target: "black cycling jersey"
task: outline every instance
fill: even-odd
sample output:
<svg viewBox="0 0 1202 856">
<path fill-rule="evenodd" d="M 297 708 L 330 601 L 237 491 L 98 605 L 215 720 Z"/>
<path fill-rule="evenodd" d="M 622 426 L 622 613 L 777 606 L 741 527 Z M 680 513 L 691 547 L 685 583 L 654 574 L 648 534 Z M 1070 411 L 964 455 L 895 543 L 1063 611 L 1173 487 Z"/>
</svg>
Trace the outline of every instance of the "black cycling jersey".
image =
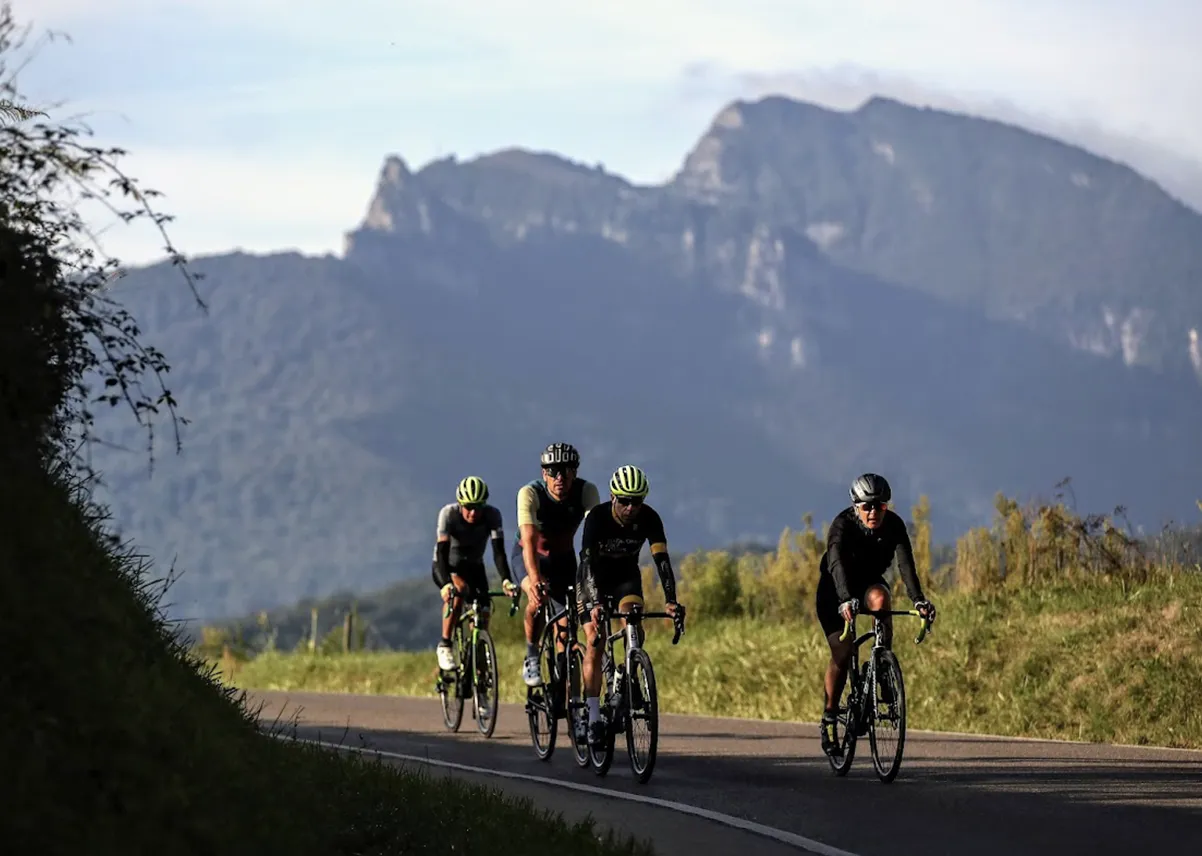
<svg viewBox="0 0 1202 856">
<path fill-rule="evenodd" d="M 517 494 L 517 543 L 521 544 L 521 526 L 528 524 L 535 525 L 535 552 L 540 556 L 556 556 L 573 553 L 573 543 L 576 531 L 589 508 L 599 502 L 598 488 L 587 480 L 577 477 L 562 500 L 557 500 L 551 495 L 542 479 L 536 479 L 523 486 Z"/>
<path fill-rule="evenodd" d="M 611 502 L 603 502 L 592 508 L 584 519 L 578 574 L 579 603 L 595 603 L 600 593 L 604 593 L 632 576 L 642 578 L 638 560 L 643 543 L 649 543 L 667 602 L 675 602 L 675 580 L 667 550 L 663 523 L 659 515 L 650 505 L 644 504 L 637 517 L 628 525 L 623 525 L 613 516 Z"/>
<path fill-rule="evenodd" d="M 829 527 L 826 540 L 827 547 L 820 564 L 820 573 L 830 573 L 840 602 L 848 601 L 873 581 L 882 577 L 895 559 L 911 599 L 916 602 L 924 599 L 915 567 L 911 543 L 905 522 L 893 510 L 887 510 L 882 525 L 875 531 L 867 529 L 859 520 L 853 507 L 848 507 L 836 516 Z"/>
</svg>

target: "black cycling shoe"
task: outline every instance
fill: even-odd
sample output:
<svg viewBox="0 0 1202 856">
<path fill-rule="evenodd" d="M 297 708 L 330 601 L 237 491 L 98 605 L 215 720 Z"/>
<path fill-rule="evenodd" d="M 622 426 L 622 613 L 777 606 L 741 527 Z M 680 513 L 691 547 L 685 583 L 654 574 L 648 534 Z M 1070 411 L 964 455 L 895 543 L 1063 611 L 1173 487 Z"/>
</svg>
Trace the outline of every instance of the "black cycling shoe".
<svg viewBox="0 0 1202 856">
<path fill-rule="evenodd" d="M 837 723 L 837 719 L 833 716 L 824 715 L 820 724 L 821 747 L 823 752 L 828 755 L 834 757 L 841 757 L 842 751 L 837 739 L 836 727 Z"/>
<path fill-rule="evenodd" d="M 600 749 L 604 747 L 608 733 L 608 725 L 602 717 L 588 724 L 588 743 L 591 748 Z"/>
</svg>

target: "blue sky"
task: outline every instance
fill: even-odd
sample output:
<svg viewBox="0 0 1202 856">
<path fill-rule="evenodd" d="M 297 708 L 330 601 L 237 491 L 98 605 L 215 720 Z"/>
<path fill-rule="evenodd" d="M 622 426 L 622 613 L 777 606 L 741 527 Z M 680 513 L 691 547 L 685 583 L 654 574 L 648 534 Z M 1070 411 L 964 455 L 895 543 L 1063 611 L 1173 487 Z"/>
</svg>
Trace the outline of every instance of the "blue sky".
<svg viewBox="0 0 1202 856">
<path fill-rule="evenodd" d="M 23 91 L 37 103 L 59 102 L 58 116 L 84 114 L 101 141 L 128 148 L 127 171 L 164 194 L 177 244 L 192 256 L 231 249 L 339 251 L 343 233 L 362 219 L 384 156 L 396 152 L 415 168 L 440 155 L 470 156 L 511 145 L 555 151 L 647 183 L 668 179 L 724 102 L 778 92 L 846 109 L 874 93 L 1016 121 L 1128 162 L 1196 206 L 1202 206 L 1202 81 L 1202 2 L 1195 0 L 737 0 L 615 0 L 601 2 L 519 0 L 13 0 L 16 16 L 35 30 L 65 30 L 73 41 L 44 44 L 18 78 Z M 133 264 L 161 256 L 160 240 L 149 228 L 120 226 L 97 214 L 106 250 Z"/>
</svg>

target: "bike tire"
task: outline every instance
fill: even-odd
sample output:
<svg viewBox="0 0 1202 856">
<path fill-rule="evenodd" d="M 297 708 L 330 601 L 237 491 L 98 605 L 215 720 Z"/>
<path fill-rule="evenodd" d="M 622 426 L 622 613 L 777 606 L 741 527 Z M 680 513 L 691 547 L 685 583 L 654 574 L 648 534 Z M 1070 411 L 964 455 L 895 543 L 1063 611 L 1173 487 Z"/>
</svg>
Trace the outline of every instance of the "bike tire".
<svg viewBox="0 0 1202 856">
<path fill-rule="evenodd" d="M 573 748 L 573 752 L 577 765 L 581 768 L 586 768 L 591 764 L 587 739 L 582 742 L 577 739 L 577 721 L 582 719 L 586 725 L 589 717 L 583 691 L 583 654 L 579 644 L 572 644 L 571 654 L 567 661 L 568 671 L 566 682 L 569 688 L 568 697 L 568 713 L 566 725 Z"/>
<path fill-rule="evenodd" d="M 499 711 L 499 679 L 495 646 L 488 630 L 479 629 L 473 661 L 475 679 L 473 697 L 476 713 L 476 723 L 478 731 L 486 738 L 491 738 L 495 730 Z M 480 696 L 484 697 L 487 712 L 487 716 L 480 716 Z"/>
<path fill-rule="evenodd" d="M 656 763 L 658 738 L 658 702 L 656 682 L 650 656 L 645 650 L 637 649 L 630 653 L 626 678 L 626 691 L 623 695 L 626 700 L 625 729 L 627 747 L 631 770 L 637 782 L 643 785 L 650 780 Z M 648 744 L 645 752 L 641 752 L 636 746 L 636 724 L 639 720 L 647 722 Z M 636 690 L 639 696 L 641 711 L 636 710 Z"/>
<path fill-rule="evenodd" d="M 835 777 L 845 777 L 850 770 L 855 757 L 858 735 L 859 714 L 861 706 L 859 689 L 860 677 L 856 668 L 850 668 L 845 682 L 841 702 L 838 708 L 836 735 L 841 751 L 839 757 L 826 756 Z"/>
<path fill-rule="evenodd" d="M 537 757 L 544 761 L 549 761 L 555 749 L 558 726 L 558 719 L 554 707 L 554 690 L 556 674 L 555 625 L 549 622 L 540 637 L 539 660 L 542 681 L 539 687 L 527 687 L 527 710 L 532 740 Z M 539 727 L 545 723 L 545 735 Z"/>
<path fill-rule="evenodd" d="M 462 720 L 464 708 L 464 699 L 460 689 L 462 679 L 463 643 L 461 626 L 457 626 L 452 636 L 455 662 L 461 665 L 454 673 L 440 672 L 440 694 L 442 702 L 444 725 L 448 731 L 455 732 L 459 730 Z M 444 676 L 449 674 L 451 678 L 449 682 Z"/>
<path fill-rule="evenodd" d="M 892 783 L 900 770 L 904 750 L 906 726 L 906 702 L 903 676 L 900 664 L 893 652 L 888 650 L 879 651 L 870 693 L 872 691 L 869 735 L 874 767 L 879 779 L 884 783 Z M 896 720 L 896 744 L 891 754 L 882 748 L 883 738 L 878 738 L 880 703 L 877 694 L 877 683 L 881 675 L 886 675 L 894 694 L 894 703 L 890 706 L 890 716 Z"/>
<path fill-rule="evenodd" d="M 604 672 L 607 655 L 603 659 L 602 667 L 604 676 L 603 683 L 602 711 L 607 714 L 608 724 L 604 741 L 599 751 L 590 745 L 588 750 L 592 769 L 597 776 L 605 776 L 611 767 L 614 757 L 616 733 L 616 718 L 621 715 L 621 711 L 610 708 L 609 703 L 613 697 L 611 679 L 616 682 L 617 678 Z"/>
</svg>

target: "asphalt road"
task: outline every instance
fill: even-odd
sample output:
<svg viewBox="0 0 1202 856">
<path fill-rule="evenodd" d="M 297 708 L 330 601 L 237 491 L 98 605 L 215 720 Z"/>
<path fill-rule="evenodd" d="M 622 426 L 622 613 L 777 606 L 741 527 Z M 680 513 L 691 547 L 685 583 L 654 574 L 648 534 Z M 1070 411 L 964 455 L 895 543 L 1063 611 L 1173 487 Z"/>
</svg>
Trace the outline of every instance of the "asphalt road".
<svg viewBox="0 0 1202 856">
<path fill-rule="evenodd" d="M 468 708 L 458 735 L 444 731 L 438 699 L 289 692 L 255 692 L 251 703 L 263 703 L 262 720 L 297 717 L 297 736 L 411 756 L 397 763 L 420 764 L 426 759 L 515 775 L 509 779 L 451 767 L 438 769 L 527 796 L 571 819 L 591 814 L 602 824 L 651 840 L 661 856 L 737 853 L 774 854 L 841 851 L 859 856 L 902 856 L 1088 853 L 1095 856 L 1162 849 L 1193 853 L 1202 847 L 1202 752 L 986 737 L 909 730 L 902 772 L 891 785 L 880 784 L 872 770 L 867 738 L 861 741 L 853 768 L 846 778 L 834 778 L 819 748 L 817 725 L 672 715 L 662 715 L 658 762 L 652 781 L 640 787 L 631 779 L 623 739 L 607 778 L 576 767 L 562 729 L 552 760 L 540 762 L 534 754 L 522 706 L 503 704 L 495 735 L 487 740 L 477 734 Z M 777 830 L 777 839 L 659 804 L 655 800 L 682 804 Z M 593 789 L 651 798 L 651 804 L 606 796 Z M 522 778 L 531 776 L 584 786 L 582 791 Z"/>
</svg>

